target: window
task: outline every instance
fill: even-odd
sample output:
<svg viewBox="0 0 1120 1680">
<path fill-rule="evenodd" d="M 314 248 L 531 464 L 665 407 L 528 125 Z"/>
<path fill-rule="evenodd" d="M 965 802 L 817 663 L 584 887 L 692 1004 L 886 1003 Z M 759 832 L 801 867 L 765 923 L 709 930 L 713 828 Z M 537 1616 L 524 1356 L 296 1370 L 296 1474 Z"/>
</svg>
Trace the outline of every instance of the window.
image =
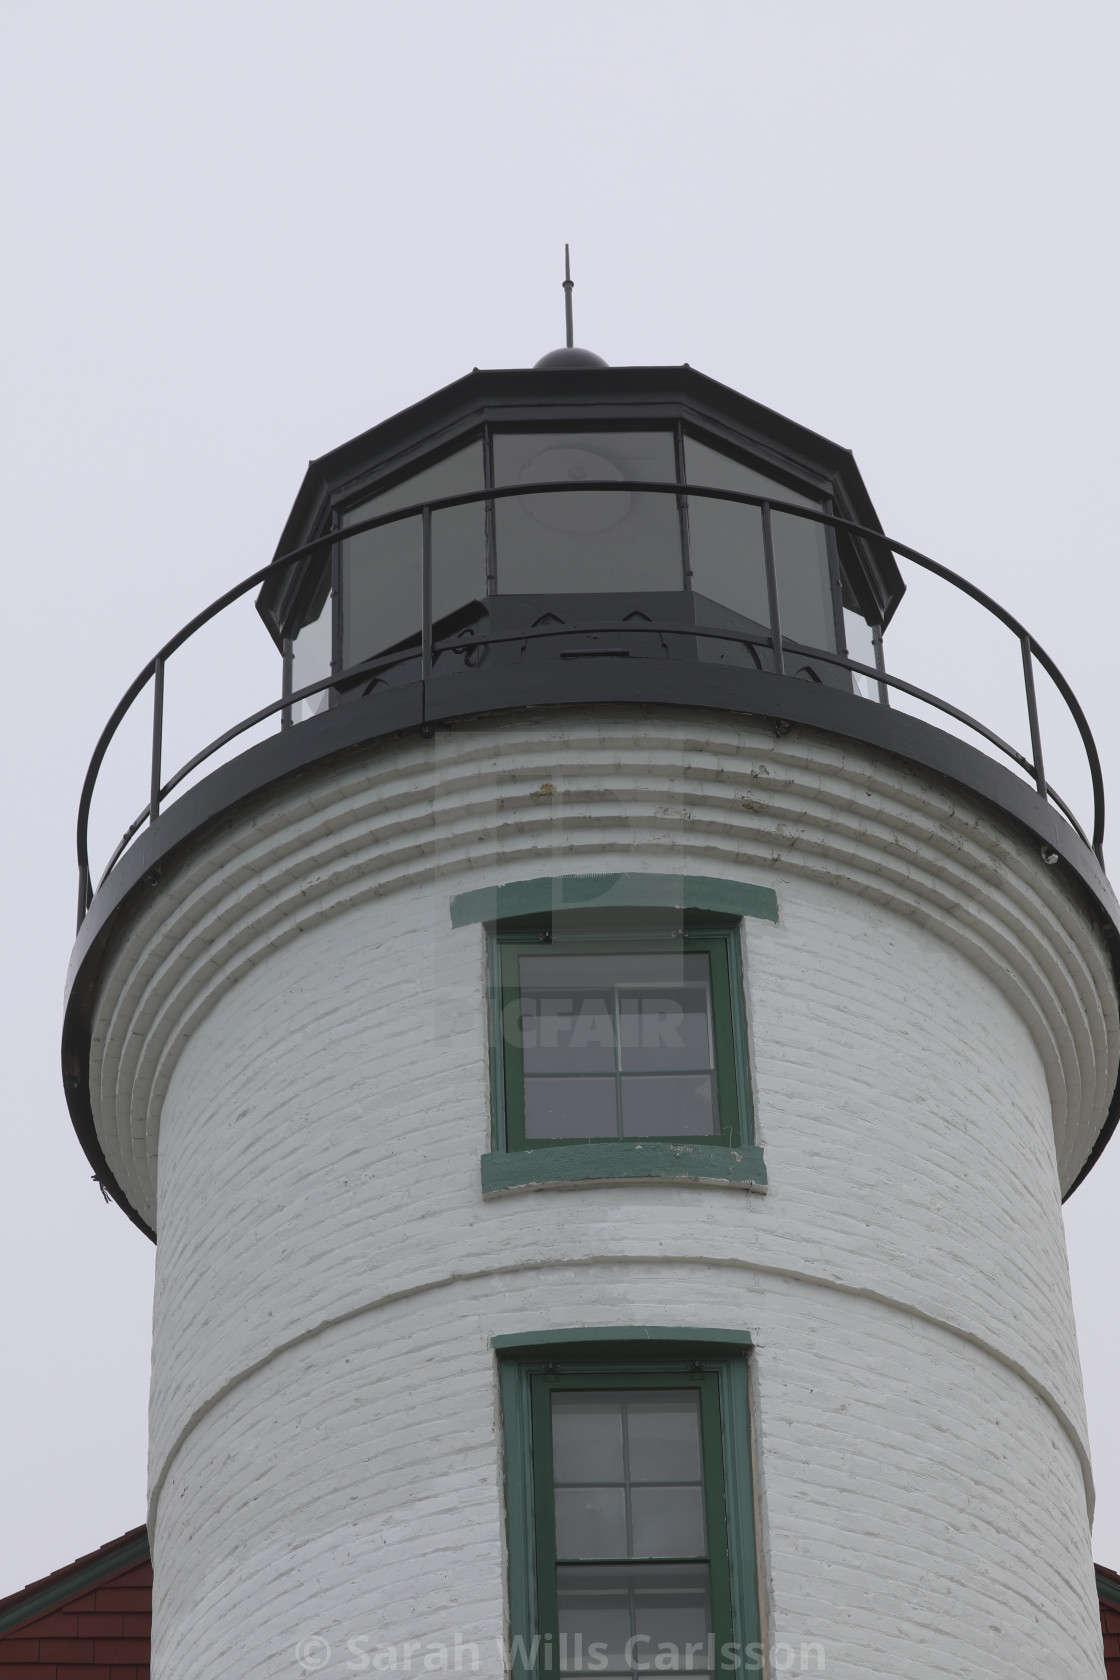
<svg viewBox="0 0 1120 1680">
<path fill-rule="evenodd" d="M 757 1592 L 750 1475 L 745 1350 L 665 1343 L 662 1357 L 649 1355 L 651 1332 L 603 1331 L 599 1336 L 617 1338 L 605 1359 L 588 1358 L 599 1349 L 567 1345 L 543 1355 L 514 1346 L 504 1356 L 502 1381 L 514 1674 L 538 1677 L 676 1673 L 710 1677 L 750 1667 L 752 1642 L 758 1639 Z M 644 1347 L 625 1338 L 645 1337 Z"/>
<path fill-rule="evenodd" d="M 778 901 L 772 889 L 717 878 L 648 874 L 545 877 L 462 893 L 450 902 L 453 928 L 482 923 L 488 928 L 490 981 L 492 1150 L 481 1159 L 482 1190 L 487 1196 L 551 1185 L 653 1179 L 726 1184 L 761 1191 L 767 1184 L 762 1152 L 753 1139 L 740 933 L 744 917 L 776 922 Z"/>
<path fill-rule="evenodd" d="M 516 1150 L 598 1139 L 653 1139 L 738 1144 L 744 1131 L 746 1089 L 743 1048 L 732 994 L 741 995 L 736 929 L 685 929 L 679 925 L 658 931 L 603 927 L 566 933 L 553 929 L 500 929 L 495 940 L 500 973 L 499 1026 L 507 1149 Z"/>
</svg>

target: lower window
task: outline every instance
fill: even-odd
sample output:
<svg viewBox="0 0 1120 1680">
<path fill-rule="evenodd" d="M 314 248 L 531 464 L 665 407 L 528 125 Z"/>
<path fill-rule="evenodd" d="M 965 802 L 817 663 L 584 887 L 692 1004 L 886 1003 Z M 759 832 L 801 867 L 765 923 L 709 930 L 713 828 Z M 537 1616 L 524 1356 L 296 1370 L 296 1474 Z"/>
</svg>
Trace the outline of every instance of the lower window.
<svg viewBox="0 0 1120 1680">
<path fill-rule="evenodd" d="M 503 1404 L 506 1435 L 513 1673 L 584 1677 L 651 1673 L 711 1676 L 749 1669 L 758 1631 L 745 1360 L 743 1351 L 717 1357 L 603 1360 L 507 1358 L 503 1366 Z"/>
</svg>

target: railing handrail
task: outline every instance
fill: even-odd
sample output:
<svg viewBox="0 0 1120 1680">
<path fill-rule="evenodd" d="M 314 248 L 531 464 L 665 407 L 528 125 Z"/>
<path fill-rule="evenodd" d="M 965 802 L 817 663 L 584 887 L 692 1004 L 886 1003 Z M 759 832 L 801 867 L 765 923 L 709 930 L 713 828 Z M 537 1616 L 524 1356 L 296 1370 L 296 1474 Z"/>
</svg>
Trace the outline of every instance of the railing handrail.
<svg viewBox="0 0 1120 1680">
<path fill-rule="evenodd" d="M 367 661 L 282 697 L 223 733 L 160 786 L 163 670 L 171 655 L 215 617 L 262 583 L 342 541 L 410 519 L 421 518 L 423 535 L 421 656 L 427 676 L 431 666 L 431 521 L 433 514 L 459 507 L 539 494 L 646 493 L 713 500 L 761 509 L 772 634 L 762 638 L 723 627 L 672 624 L 640 626 L 643 631 L 699 636 L 773 648 L 780 674 L 784 639 L 778 621 L 771 519 L 775 513 L 808 521 L 873 543 L 916 564 L 974 600 L 1016 636 L 1023 652 L 1024 678 L 1034 760 L 1028 760 L 979 721 L 936 696 L 884 671 L 816 648 L 812 657 L 896 689 L 939 709 L 987 739 L 1035 779 L 1040 795 L 1052 799 L 1099 860 L 1102 856 L 1105 807 L 1103 775 L 1093 735 L 1075 693 L 1054 660 L 1019 620 L 978 586 L 922 552 L 879 531 L 830 512 L 753 493 L 676 482 L 625 479 L 543 482 L 482 488 L 410 504 L 325 533 L 280 555 L 224 592 L 177 631 L 143 667 L 121 697 L 98 738 L 83 783 L 78 807 L 79 927 L 89 902 L 88 824 L 93 793 L 104 758 L 121 723 L 150 679 L 157 678 L 150 800 L 115 849 L 99 884 L 103 883 L 154 806 L 212 754 L 271 715 L 364 672 L 370 673 L 380 660 Z M 1067 805 L 1044 778 L 1031 659 L 1037 659 L 1062 696 L 1077 727 L 1089 767 L 1094 803 L 1093 839 L 1089 841 Z M 478 646 L 555 634 L 574 634 L 571 626 L 473 638 Z M 380 657 L 388 664 L 399 663 L 402 654 Z"/>
</svg>

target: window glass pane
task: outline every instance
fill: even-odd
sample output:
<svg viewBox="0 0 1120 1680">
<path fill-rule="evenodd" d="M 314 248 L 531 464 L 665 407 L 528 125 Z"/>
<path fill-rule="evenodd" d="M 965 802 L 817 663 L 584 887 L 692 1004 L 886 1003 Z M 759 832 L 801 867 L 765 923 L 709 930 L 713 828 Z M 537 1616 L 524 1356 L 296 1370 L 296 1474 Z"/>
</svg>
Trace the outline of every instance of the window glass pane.
<svg viewBox="0 0 1120 1680">
<path fill-rule="evenodd" d="M 619 1129 L 617 1087 L 615 1078 L 586 1078 L 526 1077 L 524 1096 L 524 1126 L 526 1139 L 531 1140 L 617 1137 Z"/>
<path fill-rule="evenodd" d="M 555 989 L 538 986 L 529 990 L 524 981 L 525 970 L 532 967 L 532 959 L 522 959 L 522 1026 L 525 1074 L 561 1072 L 577 1073 L 614 1072 L 616 1061 L 613 986 L 588 989 L 572 985 Z M 580 959 L 568 959 L 573 979 L 579 979 Z"/>
<path fill-rule="evenodd" d="M 685 985 L 659 985 L 652 979 L 641 991 L 628 986 L 618 988 L 619 1028 L 622 1071 L 667 1071 L 711 1068 L 710 1007 L 706 956 L 693 956 L 684 958 L 685 975 L 695 975 L 693 983 Z"/>
<path fill-rule="evenodd" d="M 581 494 L 539 494 L 500 500 L 494 505 L 498 586 L 500 593 L 565 593 L 682 590 L 683 574 L 679 514 L 675 495 L 604 491 Z M 617 481 L 676 482 L 674 439 L 670 432 L 604 432 L 561 434 L 497 433 L 494 438 L 495 483 L 499 486 L 545 482 Z"/>
<path fill-rule="evenodd" d="M 329 675 L 331 671 L 333 604 L 328 591 L 315 619 L 303 626 L 292 642 L 292 689 L 296 690 Z M 297 722 L 328 708 L 330 691 L 324 689 L 293 707 L 293 721 Z"/>
<path fill-rule="evenodd" d="M 620 1482 L 624 1480 L 622 1401 L 606 1393 L 559 1393 L 553 1399 L 552 1416 L 554 1477 L 558 1484 L 573 1482 Z"/>
<path fill-rule="evenodd" d="M 342 543 L 343 603 L 343 661 L 347 667 L 391 648 L 411 636 L 419 636 L 421 624 L 421 530 L 419 517 L 350 538 Z M 437 635 L 440 619 L 486 594 L 485 511 L 482 503 L 435 513 L 432 520 L 432 612 Z M 481 439 L 342 515 L 343 527 L 423 501 L 483 487 L 482 444 Z"/>
<path fill-rule="evenodd" d="M 845 606 L 843 610 L 844 629 L 847 652 L 849 657 L 871 667 L 875 667 L 875 654 L 872 628 L 860 613 Z M 852 673 L 852 681 L 855 692 L 874 701 L 879 701 L 879 690 L 877 680 Z"/>
<path fill-rule="evenodd" d="M 636 1646 L 633 1654 L 641 1662 L 647 1653 L 653 1657 L 659 1671 L 705 1672 L 707 1667 L 708 1638 L 711 1627 L 709 1604 L 709 1573 L 706 1565 L 635 1569 L 633 1579 L 633 1610 L 635 1634 L 649 1638 L 649 1646 Z"/>
<path fill-rule="evenodd" d="M 379 531 L 363 534 L 342 543 L 343 665 L 346 669 L 397 646 L 420 631 L 421 535 L 419 519 L 410 519 Z"/>
<path fill-rule="evenodd" d="M 563 1639 L 560 1664 L 562 1672 L 576 1674 L 589 1672 L 626 1673 L 625 1648 L 631 1636 L 632 1620 L 630 1580 L 634 1572 L 629 1570 L 605 1572 L 569 1566 L 558 1568 L 559 1631 Z"/>
<path fill-rule="evenodd" d="M 734 505 L 707 498 L 688 499 L 689 548 L 693 591 L 717 601 L 762 626 L 769 625 L 761 515 L 758 509 Z M 690 483 L 763 495 L 773 491 L 773 486 L 756 472 L 686 435 L 684 442 L 686 477 Z"/>
<path fill-rule="evenodd" d="M 773 517 L 774 546 L 783 637 L 815 647 L 835 651 L 836 637 L 825 528 L 790 515 L 775 513 Z M 783 491 L 783 500 L 802 500 Z"/>
<path fill-rule="evenodd" d="M 622 1133 L 624 1137 L 712 1136 L 718 1129 L 716 1122 L 713 1083 L 710 1075 L 694 1075 L 624 1076 L 621 1081 Z"/>
<path fill-rule="evenodd" d="M 761 515 L 759 510 L 695 498 L 689 498 L 689 547 L 694 591 L 717 601 L 764 626 L 769 626 Z M 791 515 L 773 514 L 773 534 L 783 636 L 812 646 L 836 650 L 825 528 Z M 797 491 L 685 435 L 686 477 L 690 483 L 737 491 L 819 510 L 822 500 Z"/>
<path fill-rule="evenodd" d="M 626 1527 L 625 1488 L 620 1487 L 557 1487 L 555 1491 L 556 1547 L 559 1558 L 625 1558 L 628 1554 Z"/>
<path fill-rule="evenodd" d="M 645 1557 L 674 1557 L 703 1555 L 706 1551 L 701 1491 L 699 1487 L 670 1486 L 666 1487 L 635 1487 L 631 1488 L 632 1554 Z"/>
<path fill-rule="evenodd" d="M 652 1392 L 629 1408 L 627 1434 L 631 1477 L 636 1482 L 699 1482 L 701 1478 L 699 1411 L 696 1394 L 688 1391 Z"/>
</svg>

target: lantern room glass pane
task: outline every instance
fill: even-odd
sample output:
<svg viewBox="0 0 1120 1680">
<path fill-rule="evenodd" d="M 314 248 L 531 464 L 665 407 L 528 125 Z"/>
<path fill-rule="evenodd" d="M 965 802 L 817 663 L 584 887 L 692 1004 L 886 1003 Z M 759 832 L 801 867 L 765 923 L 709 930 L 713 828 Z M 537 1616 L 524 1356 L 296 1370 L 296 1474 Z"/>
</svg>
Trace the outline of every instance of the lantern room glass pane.
<svg viewBox="0 0 1120 1680">
<path fill-rule="evenodd" d="M 763 627 L 769 627 L 761 510 L 707 498 L 688 498 L 689 546 L 693 589 Z M 836 641 L 825 528 L 792 515 L 774 513 L 772 526 L 783 637 L 810 646 L 835 651 Z M 687 482 L 820 509 L 822 500 L 805 495 L 686 435 L 685 456 Z"/>
<path fill-rule="evenodd" d="M 860 612 L 845 605 L 843 612 L 843 619 L 847 653 L 849 657 L 873 668 L 876 662 L 872 627 Z M 875 679 L 852 673 L 853 691 L 876 702 L 880 699 L 878 683 Z"/>
<path fill-rule="evenodd" d="M 688 502 L 689 548 L 693 591 L 718 602 L 762 626 L 769 626 L 761 514 L 757 508 L 692 496 Z M 686 435 L 684 443 L 687 482 L 752 494 L 766 494 L 774 488 L 756 472 Z"/>
<path fill-rule="evenodd" d="M 324 589 L 315 617 L 303 625 L 292 641 L 292 691 L 297 690 L 329 676 L 331 671 L 333 603 L 328 589 Z M 329 690 L 322 689 L 309 697 L 294 704 L 292 712 L 293 722 L 301 721 L 329 708 Z M 329 570 L 325 578 L 329 584 Z"/>
<path fill-rule="evenodd" d="M 342 544 L 343 664 L 346 668 L 392 649 L 411 638 L 419 639 L 422 618 L 421 519 L 417 516 L 345 540 Z M 436 512 L 432 515 L 432 625 L 438 638 L 441 620 L 486 594 L 485 508 L 482 502 Z M 419 502 L 484 488 L 481 439 L 343 514 L 342 528 Z"/>
<path fill-rule="evenodd" d="M 836 652 L 836 631 L 825 527 L 787 514 L 773 513 L 774 546 L 783 637 L 813 647 Z M 820 507 L 806 498 L 798 497 L 781 487 L 781 499 Z"/>
<path fill-rule="evenodd" d="M 525 594 L 682 591 L 683 567 L 678 505 L 676 495 L 606 490 L 586 493 L 536 494 L 499 500 L 495 505 L 496 553 L 499 593 Z M 669 431 L 551 434 L 497 433 L 493 440 L 495 485 L 631 480 L 676 483 L 674 436 Z"/>
</svg>

